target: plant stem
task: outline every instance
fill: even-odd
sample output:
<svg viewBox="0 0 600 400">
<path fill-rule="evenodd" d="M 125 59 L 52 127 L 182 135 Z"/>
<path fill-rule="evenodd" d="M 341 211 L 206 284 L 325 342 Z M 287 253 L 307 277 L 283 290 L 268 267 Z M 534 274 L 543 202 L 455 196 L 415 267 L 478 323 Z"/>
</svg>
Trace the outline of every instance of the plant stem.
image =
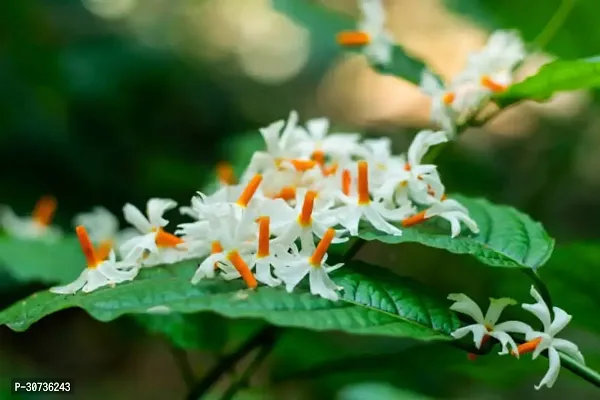
<svg viewBox="0 0 600 400">
<path fill-rule="evenodd" d="M 222 400 L 231 400 L 237 392 L 247 386 L 248 386 L 250 379 L 254 373 L 260 366 L 269 354 L 274 346 L 277 339 L 274 335 L 273 340 L 272 340 L 264 344 L 259 350 L 256 356 L 249 364 L 238 380 L 229 387 L 221 397 Z"/>
<path fill-rule="evenodd" d="M 344 262 L 351 261 L 366 242 L 365 240 L 360 238 L 356 238 L 352 244 L 351 244 L 349 249 L 344 253 L 343 258 Z"/>
<path fill-rule="evenodd" d="M 169 348 L 172 355 L 181 373 L 183 379 L 188 389 L 191 389 L 194 385 L 196 380 L 195 375 L 192 368 L 187 355 L 185 351 L 174 346 L 170 344 Z"/>
<path fill-rule="evenodd" d="M 207 393 L 211 388 L 223 375 L 234 367 L 238 362 L 254 349 L 264 343 L 268 343 L 274 340 L 279 328 L 272 326 L 266 326 L 259 331 L 245 342 L 236 350 L 232 353 L 222 358 L 218 364 L 210 371 L 206 374 L 204 378 L 195 384 L 195 385 L 186 397 L 187 400 L 197 400 Z"/>
<path fill-rule="evenodd" d="M 541 50 L 547 45 L 562 26 L 570 13 L 576 1 L 577 0 L 563 0 L 553 15 L 542 30 L 534 40 L 534 42 Z"/>
<path fill-rule="evenodd" d="M 561 365 L 565 368 L 569 370 L 595 386 L 600 388 L 600 374 L 596 371 L 586 366 L 579 363 L 572 358 L 562 353 L 559 353 L 561 360 Z"/>
</svg>

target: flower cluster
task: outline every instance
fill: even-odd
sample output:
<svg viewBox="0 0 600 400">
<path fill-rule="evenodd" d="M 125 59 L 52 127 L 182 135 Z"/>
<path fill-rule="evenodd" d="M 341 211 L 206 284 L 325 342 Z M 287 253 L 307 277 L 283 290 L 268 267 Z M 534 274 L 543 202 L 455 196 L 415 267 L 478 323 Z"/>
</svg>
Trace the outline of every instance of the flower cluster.
<svg viewBox="0 0 600 400">
<path fill-rule="evenodd" d="M 452 136 L 478 113 L 493 95 L 504 91 L 514 82 L 514 70 L 523 63 L 527 55 L 524 43 L 515 31 L 496 31 L 489 38 L 485 47 L 479 51 L 470 54 L 462 71 L 445 85 L 437 75 L 428 70 L 423 70 L 420 85 L 421 91 L 432 97 L 430 117 L 431 121 Z M 385 67 L 394 62 L 394 40 L 385 26 L 385 11 L 381 0 L 359 0 L 363 16 L 355 31 L 346 31 L 338 34 L 337 41 L 341 46 L 360 48 L 362 52 L 371 63 L 377 66 Z"/>
<path fill-rule="evenodd" d="M 405 155 L 393 155 L 389 138 L 363 139 L 357 133 L 329 133 L 329 121 L 325 118 L 311 119 L 301 126 L 296 112 L 292 111 L 287 121 L 279 120 L 259 130 L 267 148 L 254 154 L 238 183 L 230 166 L 223 164 L 218 168 L 219 188 L 213 193 L 199 193 L 191 199 L 191 205 L 179 208 L 192 221 L 180 224 L 174 233 L 167 232 L 164 214 L 178 206 L 174 200 L 154 198 L 148 201 L 145 214 L 130 203 L 123 206 L 124 218 L 136 229 L 119 232 L 116 217 L 102 207 L 76 217 L 76 229 L 88 266 L 76 281 L 68 285 L 50 289 L 57 293 L 89 292 L 97 288 L 134 279 L 140 269 L 192 259 L 202 259 L 191 283 L 221 275 L 226 280 L 242 278 L 250 289 L 260 283 L 271 286 L 283 285 L 291 292 L 308 274 L 311 293 L 333 300 L 338 298 L 339 287 L 327 275 L 343 265 L 328 266 L 327 252 L 331 243 L 340 243 L 358 235 L 361 224 L 368 224 L 374 229 L 390 235 L 402 235 L 402 228 L 436 217 L 449 220 L 452 238 L 460 234 L 463 222 L 474 234 L 478 232 L 477 224 L 469 216 L 467 209 L 454 200 L 446 198 L 444 186 L 435 165 L 424 163 L 423 159 L 430 147 L 448 141 L 446 132 L 420 131 Z M 42 237 L 58 234 L 49 224 L 55 202 L 44 199 L 30 218 L 20 219 L 9 213 L 2 221 L 7 232 L 24 237 Z"/>
<path fill-rule="evenodd" d="M 515 300 L 508 298 L 490 299 L 490 305 L 485 315 L 475 302 L 464 294 L 449 294 L 448 299 L 455 302 L 449 309 L 470 316 L 476 323 L 458 329 L 451 334 L 458 339 L 472 333 L 475 346 L 479 349 L 484 343 L 493 338 L 500 342 L 502 349 L 500 355 L 510 354 L 516 357 L 531 352 L 534 360 L 544 351 L 548 351 L 549 369 L 539 384 L 534 388 L 539 389 L 544 385 L 551 388 L 558 377 L 561 365 L 559 353 L 563 353 L 584 365 L 585 361 L 576 344 L 570 341 L 556 337 L 568 324 L 573 317 L 558 307 L 552 307 L 553 313 L 537 290 L 532 286 L 529 292 L 537 303 L 533 304 L 523 304 L 522 308 L 531 313 L 541 321 L 544 330 L 536 330 L 529 325 L 519 321 L 508 321 L 497 324 L 503 310 L 508 306 L 518 304 Z M 517 333 L 524 334 L 526 342 L 518 346 L 509 333 Z"/>
</svg>

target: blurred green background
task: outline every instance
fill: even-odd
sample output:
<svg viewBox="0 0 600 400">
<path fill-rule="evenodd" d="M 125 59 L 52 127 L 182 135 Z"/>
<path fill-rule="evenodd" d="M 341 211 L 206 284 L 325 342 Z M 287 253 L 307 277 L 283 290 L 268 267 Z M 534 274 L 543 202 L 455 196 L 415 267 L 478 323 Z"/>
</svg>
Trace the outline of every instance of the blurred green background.
<svg viewBox="0 0 600 400">
<path fill-rule="evenodd" d="M 302 119 L 325 115 L 341 130 L 392 136 L 396 150 L 403 151 L 415 132 L 427 126 L 428 101 L 413 87 L 392 77 L 376 76 L 360 56 L 347 55 L 335 46 L 335 32 L 353 26 L 358 10 L 355 0 L 94 0 L 32 1 L 6 0 L 0 3 L 0 202 L 26 215 L 41 195 L 54 194 L 59 200 L 56 223 L 69 230 L 73 215 L 101 204 L 118 214 L 125 201 L 141 206 L 150 197 L 169 197 L 185 204 L 198 189 L 214 180 L 214 163 L 226 159 L 242 167 L 257 142 L 258 128 L 299 109 Z M 597 93 L 567 93 L 544 105 L 524 104 L 504 114 L 485 127 L 470 130 L 439 158 L 441 173 L 449 190 L 511 204 L 542 222 L 559 244 L 555 255 L 542 272 L 558 305 L 575 316 L 568 337 L 578 342 L 591 367 L 600 368 L 599 278 L 600 258 L 600 157 L 600 123 Z M 260 387 L 270 381 L 269 390 L 246 390 L 239 398 L 421 399 L 426 398 L 497 399 L 520 397 L 536 399 L 599 398 L 596 390 L 565 370 L 553 390 L 532 390 L 545 371 L 546 360 L 521 361 L 489 355 L 470 363 L 463 352 L 438 344 L 293 330 L 286 331 L 268 363 L 252 381 Z M 10 398 L 7 381 L 14 376 L 67 377 L 75 381 L 76 398 L 155 399 L 183 398 L 187 390 L 167 340 L 151 331 L 161 331 L 161 316 L 146 330 L 133 317 L 105 325 L 71 309 L 43 320 L 22 334 L 0 326 L 0 398 Z M 528 2 L 481 0 L 384 0 L 389 12 L 389 25 L 400 43 L 447 77 L 459 71 L 469 51 L 481 47 L 490 29 L 518 28 L 527 41 L 533 41 L 560 7 L 570 13 L 538 59 L 589 57 L 600 53 L 600 30 L 596 22 L 600 4 L 595 0 L 533 0 Z M 365 247 L 359 256 L 429 284 L 441 293 L 463 291 L 485 302 L 487 296 L 511 295 L 526 301 L 529 282 L 516 272 L 477 267 L 474 260 L 408 244 L 381 251 L 381 243 Z M 214 314 L 182 317 L 176 327 L 177 346 L 194 347 L 187 353 L 199 376 L 262 324 L 257 321 L 227 320 Z M 3 272 L 0 276 L 0 306 L 5 306 L 45 286 L 19 283 Z"/>
</svg>

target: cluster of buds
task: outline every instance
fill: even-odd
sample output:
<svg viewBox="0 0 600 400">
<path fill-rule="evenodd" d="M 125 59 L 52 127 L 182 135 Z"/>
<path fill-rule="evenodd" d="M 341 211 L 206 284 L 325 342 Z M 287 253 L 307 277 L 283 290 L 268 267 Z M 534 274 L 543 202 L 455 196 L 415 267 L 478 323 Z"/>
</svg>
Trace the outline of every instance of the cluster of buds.
<svg viewBox="0 0 600 400">
<path fill-rule="evenodd" d="M 297 112 L 292 111 L 287 121 L 279 120 L 259 130 L 266 144 L 265 150 L 255 152 L 238 183 L 231 166 L 222 163 L 218 169 L 218 189 L 213 193 L 198 193 L 180 212 L 192 221 L 180 224 L 173 233 L 167 232 L 164 214 L 178 205 L 174 200 L 154 198 L 148 201 L 145 214 L 129 203 L 123 207 L 124 219 L 134 227 L 119 233 L 117 218 L 101 207 L 75 217 L 76 229 L 88 266 L 76 281 L 68 285 L 50 289 L 57 293 L 89 292 L 98 288 L 134 279 L 140 269 L 195 259 L 202 260 L 192 279 L 192 284 L 218 275 L 227 280 L 242 278 L 249 288 L 255 288 L 260 283 L 271 286 L 284 285 L 290 292 L 309 274 L 310 292 L 331 300 L 338 299 L 340 288 L 328 276 L 343 264 L 327 265 L 327 251 L 332 243 L 340 243 L 358 235 L 363 224 L 388 235 L 402 235 L 402 229 L 435 217 L 449 220 L 452 238 L 459 235 L 463 224 L 476 234 L 478 226 L 469 216 L 468 210 L 456 201 L 448 198 L 436 166 L 422 162 L 430 147 L 448 141 L 446 132 L 420 131 L 405 155 L 393 155 L 389 138 L 361 140 L 359 133 L 329 133 L 329 121 L 325 118 L 311 119 L 303 126 L 299 124 Z M 54 203 L 43 200 L 31 218 L 19 219 L 10 211 L 2 220 L 5 231 L 21 237 L 56 237 L 56 229 L 49 225 Z"/>
<path fill-rule="evenodd" d="M 556 337 L 569 323 L 573 317 L 559 307 L 552 307 L 552 312 L 542 297 L 532 285 L 530 292 L 536 303 L 532 304 L 522 304 L 522 308 L 531 313 L 541 321 L 544 330 L 537 330 L 524 322 L 516 321 L 509 321 L 498 323 L 502 311 L 508 306 L 517 305 L 516 301 L 510 298 L 490 299 L 490 305 L 485 315 L 476 303 L 464 294 L 449 294 L 448 299 L 455 302 L 449 309 L 470 316 L 476 323 L 458 329 L 451 334 L 458 339 L 472 332 L 475 346 L 478 350 L 486 342 L 493 338 L 501 344 L 502 349 L 500 355 L 510 354 L 516 357 L 532 352 L 532 359 L 537 358 L 542 352 L 547 351 L 549 362 L 549 369 L 539 384 L 534 388 L 539 389 L 544 385 L 551 388 L 557 379 L 560 371 L 561 364 L 560 353 L 565 354 L 583 365 L 585 361 L 577 345 L 570 341 Z M 518 346 L 510 333 L 524 334 L 526 342 Z"/>
</svg>

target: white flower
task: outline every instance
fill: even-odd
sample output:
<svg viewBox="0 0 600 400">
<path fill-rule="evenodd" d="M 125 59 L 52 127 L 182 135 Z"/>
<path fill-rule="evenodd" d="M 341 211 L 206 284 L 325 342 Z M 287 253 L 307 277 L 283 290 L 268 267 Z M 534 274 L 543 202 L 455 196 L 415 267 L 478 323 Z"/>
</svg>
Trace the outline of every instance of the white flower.
<svg viewBox="0 0 600 400">
<path fill-rule="evenodd" d="M 412 226 L 423 222 L 433 217 L 438 216 L 450 222 L 451 228 L 451 237 L 454 238 L 461 233 L 461 221 L 475 234 L 479 233 L 479 229 L 477 223 L 471 218 L 470 218 L 468 210 L 457 201 L 443 197 L 443 199 L 435 203 L 429 208 L 418 213 L 402 221 L 402 226 L 407 227 Z"/>
<path fill-rule="evenodd" d="M 476 323 L 458 329 L 451 333 L 453 337 L 458 339 L 464 337 L 469 333 L 473 333 L 474 345 L 479 349 L 484 342 L 490 337 L 497 339 L 502 344 L 502 350 L 499 354 L 506 354 L 508 344 L 514 350 L 518 349 L 516 344 L 508 332 L 527 333 L 533 329 L 526 324 L 518 321 L 507 321 L 499 324 L 497 323 L 504 308 L 508 306 L 518 304 L 515 300 L 508 298 L 494 299 L 490 297 L 490 305 L 485 315 L 476 303 L 465 294 L 449 294 L 448 299 L 455 302 L 450 308 L 451 310 L 468 315 L 473 319 Z"/>
<path fill-rule="evenodd" d="M 137 235 L 136 230 L 131 228 L 119 231 L 119 222 L 116 216 L 104 207 L 98 206 L 91 211 L 86 213 L 80 213 L 75 216 L 73 221 L 75 226 L 81 225 L 85 227 L 93 243 L 99 246 L 97 250 L 100 259 L 105 259 L 113 247 L 117 247 L 129 239 Z"/>
<path fill-rule="evenodd" d="M 458 112 L 453 109 L 452 104 L 455 100 L 456 94 L 450 89 L 445 88 L 435 75 L 425 68 L 422 72 L 420 84 L 421 91 L 431 97 L 432 103 L 430 115 L 430 120 L 452 136 L 456 133 L 456 122 L 458 118 Z"/>
<path fill-rule="evenodd" d="M 361 0 L 360 4 L 363 15 L 363 19 L 358 24 L 357 31 L 345 32 L 341 32 L 337 37 L 337 42 L 343 46 L 363 46 L 362 50 L 365 55 L 372 63 L 383 66 L 387 65 L 392 61 L 394 41 L 392 35 L 385 29 L 385 11 L 381 0 Z"/>
<path fill-rule="evenodd" d="M 277 267 L 281 261 L 277 256 L 278 253 L 284 253 L 287 251 L 287 247 L 281 246 L 271 246 L 270 235 L 270 217 L 266 216 L 262 216 L 258 218 L 258 238 L 256 251 L 249 266 L 250 269 L 255 268 L 256 271 L 255 276 L 258 281 L 273 287 L 278 285 L 282 282 L 271 275 L 271 266 Z"/>
<path fill-rule="evenodd" d="M 296 148 L 301 132 L 297 129 L 298 115 L 296 111 L 291 111 L 287 123 L 283 120 L 276 121 L 268 126 L 259 129 L 260 133 L 265 141 L 266 151 L 259 151 L 254 153 L 248 166 L 242 176 L 241 182 L 248 182 L 252 176 L 279 165 L 284 160 L 291 159 L 295 159 L 301 155 L 300 151 Z"/>
<path fill-rule="evenodd" d="M 160 264 L 168 264 L 180 261 L 186 257 L 186 252 L 179 246 L 183 244 L 182 239 L 172 234 L 166 232 L 163 228 L 168 224 L 168 220 L 163 218 L 163 214 L 167 211 L 176 207 L 177 203 L 169 199 L 152 198 L 147 203 L 147 217 L 137 208 L 129 203 L 124 206 L 123 210 L 126 221 L 128 222 L 139 231 L 140 235 L 131 238 L 121 245 L 120 251 L 124 258 L 143 259 L 143 266 L 154 266 Z"/>
<path fill-rule="evenodd" d="M 298 130 L 300 138 L 297 144 L 297 148 L 305 158 L 311 157 L 321 165 L 325 165 L 325 154 L 336 160 L 345 160 L 356 154 L 360 149 L 358 142 L 360 138 L 360 134 L 356 133 L 340 133 L 328 134 L 329 124 L 328 118 L 317 118 L 306 121 L 306 129 L 299 127 Z"/>
<path fill-rule="evenodd" d="M 299 238 L 303 249 L 314 248 L 314 234 L 321 239 L 329 227 L 335 224 L 335 220 L 330 214 L 330 209 L 333 205 L 333 202 L 325 201 L 318 201 L 320 200 L 315 191 L 307 191 L 304 189 L 299 189 L 296 194 L 295 208 L 288 207 L 280 209 L 278 213 L 272 213 L 273 218 L 273 222 L 277 227 L 278 234 L 275 243 L 282 244 L 289 247 L 293 243 Z M 338 238 L 332 242 L 337 243 L 345 242 L 349 238 Z M 339 236 L 345 231 L 336 232 Z"/>
<path fill-rule="evenodd" d="M 440 197 L 444 191 L 436 166 L 431 164 L 422 164 L 422 159 L 432 146 L 440 144 L 448 141 L 446 133 L 442 131 L 437 132 L 425 130 L 418 133 L 409 147 L 406 161 L 402 168 L 393 168 L 385 178 L 384 182 L 374 193 L 375 199 L 384 201 L 387 204 L 396 204 L 401 205 L 407 203 L 409 199 L 414 201 L 419 204 L 427 205 L 435 202 L 437 197 Z"/>
<path fill-rule="evenodd" d="M 212 239 L 211 246 L 211 254 L 200 263 L 191 281 L 193 285 L 205 278 L 213 278 L 217 269 L 223 270 L 223 276 L 227 279 L 233 279 L 241 276 L 249 288 L 257 287 L 257 282 L 249 267 L 248 262 L 255 247 L 257 232 L 256 218 L 253 212 L 246 210 L 241 213 L 235 211 L 230 204 L 230 212 L 226 215 L 215 216 L 209 219 Z"/>
<path fill-rule="evenodd" d="M 31 217 L 18 217 L 8 206 L 0 211 L 0 226 L 11 236 L 22 239 L 37 239 L 50 241 L 54 241 L 62 236 L 60 229 L 50 225 L 57 205 L 56 201 L 53 197 L 47 196 L 43 196 L 36 204 Z"/>
<path fill-rule="evenodd" d="M 130 268 L 135 265 L 135 260 L 129 260 L 117 262 L 115 252 L 111 251 L 107 260 L 102 260 L 96 253 L 89 237 L 83 226 L 77 226 L 76 232 L 86 259 L 87 267 L 74 282 L 63 286 L 50 288 L 50 291 L 58 294 L 73 294 L 80 290 L 86 293 L 90 292 L 107 285 L 113 286 L 119 283 L 132 280 L 138 275 L 139 268 Z"/>
<path fill-rule="evenodd" d="M 410 204 L 406 204 L 396 209 L 388 209 L 381 203 L 377 201 L 371 201 L 369 192 L 368 171 L 368 163 L 363 160 L 358 162 L 358 188 L 356 196 L 350 196 L 346 194 L 349 190 L 345 189 L 339 195 L 340 199 L 345 204 L 340 207 L 333 210 L 331 214 L 336 218 L 338 223 L 348 230 L 351 236 L 358 236 L 359 220 L 364 219 L 371 223 L 378 230 L 392 235 L 401 236 L 402 230 L 386 221 L 401 221 L 414 212 L 413 208 Z"/>
<path fill-rule="evenodd" d="M 531 331 L 526 334 L 527 343 L 520 345 L 518 350 L 512 354 L 518 355 L 533 351 L 532 358 L 536 359 L 543 351 L 548 350 L 549 368 L 539 385 L 534 387 L 538 390 L 545 385 L 550 389 L 558 377 L 560 370 L 560 359 L 559 352 L 567 355 L 580 363 L 585 364 L 584 358 L 577 345 L 570 341 L 554 337 L 567 326 L 572 317 L 563 310 L 557 307 L 553 307 L 554 316 L 554 320 L 552 320 L 550 311 L 548 306 L 533 285 L 530 290 L 530 294 L 536 300 L 536 304 L 523 304 L 522 307 L 536 316 L 542 323 L 543 327 L 543 331 Z"/>
<path fill-rule="evenodd" d="M 339 297 L 337 292 L 343 288 L 332 281 L 328 274 L 336 269 L 340 268 L 344 264 L 337 264 L 330 267 L 325 264 L 327 257 L 326 252 L 335 234 L 333 229 L 327 230 L 314 251 L 303 249 L 296 255 L 295 259 L 276 267 L 274 273 L 285 282 L 287 292 L 291 292 L 308 273 L 311 293 L 333 301 L 337 301 Z"/>
<path fill-rule="evenodd" d="M 524 60 L 527 55 L 524 44 L 516 31 L 496 31 L 489 38 L 485 48 L 480 51 L 469 56 L 468 65 L 465 72 L 476 78 L 485 89 L 491 94 L 503 91 L 513 83 L 513 70 Z"/>
</svg>

